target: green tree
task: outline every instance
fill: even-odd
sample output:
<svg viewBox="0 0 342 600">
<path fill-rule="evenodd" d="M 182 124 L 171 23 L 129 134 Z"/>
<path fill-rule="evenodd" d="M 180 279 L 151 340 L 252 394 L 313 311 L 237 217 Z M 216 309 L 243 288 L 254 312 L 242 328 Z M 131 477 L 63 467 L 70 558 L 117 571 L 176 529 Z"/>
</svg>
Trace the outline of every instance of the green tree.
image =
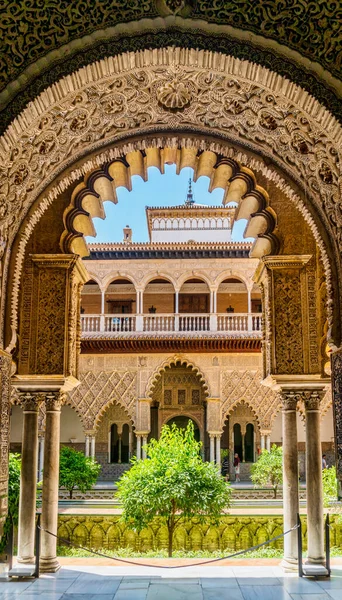
<svg viewBox="0 0 342 600">
<path fill-rule="evenodd" d="M 208 519 L 216 522 L 224 509 L 230 506 L 231 489 L 220 473 L 219 466 L 212 463 L 203 462 L 200 456 L 201 443 L 195 440 L 193 424 L 190 420 L 186 430 L 178 428 L 175 424 L 163 427 L 158 441 L 153 439 L 146 447 L 148 459 L 142 460 L 132 459 L 132 468 L 122 476 L 118 484 L 118 497 L 123 506 L 123 519 L 131 528 L 139 531 L 148 526 L 155 516 L 163 518 L 168 530 L 168 556 L 172 556 L 174 530 L 181 519 L 196 516 L 200 519 Z"/>
<path fill-rule="evenodd" d="M 4 552 L 8 539 L 9 533 L 12 527 L 18 525 L 19 504 L 20 484 L 21 458 L 19 454 L 15 454 L 11 453 L 9 456 L 9 469 L 8 492 L 8 513 L 4 525 L 3 535 L 0 541 L 0 553 Z"/>
<path fill-rule="evenodd" d="M 337 485 L 336 470 L 335 466 L 330 467 L 332 468 L 327 468 L 323 469 L 322 473 L 323 485 L 323 499 L 324 507 L 328 507 L 333 504 L 337 502 L 337 496 L 338 490 Z"/>
<path fill-rule="evenodd" d="M 65 487 L 69 492 L 71 500 L 72 498 L 74 489 L 77 487 L 81 492 L 84 492 L 92 487 L 96 482 L 101 469 L 101 467 L 96 461 L 89 457 L 85 457 L 83 453 L 75 450 L 69 447 L 63 446 L 60 452 L 60 462 L 59 483 L 60 487 Z"/>
<path fill-rule="evenodd" d="M 278 487 L 283 482 L 283 455 L 282 448 L 274 444 L 273 444 L 270 451 L 266 450 L 262 451 L 256 463 L 251 466 L 251 478 L 253 483 L 259 485 L 265 485 L 270 484 L 273 489 L 274 495 L 276 499 Z"/>
</svg>

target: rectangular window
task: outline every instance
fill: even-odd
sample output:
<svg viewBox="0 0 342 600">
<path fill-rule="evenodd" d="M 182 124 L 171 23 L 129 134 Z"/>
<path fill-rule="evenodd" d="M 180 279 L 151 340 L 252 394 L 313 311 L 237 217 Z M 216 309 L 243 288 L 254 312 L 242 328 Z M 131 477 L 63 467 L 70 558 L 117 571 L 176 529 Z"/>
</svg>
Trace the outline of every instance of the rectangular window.
<svg viewBox="0 0 342 600">
<path fill-rule="evenodd" d="M 178 404 L 181 405 L 185 405 L 186 403 L 186 390 L 181 390 L 183 389 L 179 390 L 178 391 Z"/>
<path fill-rule="evenodd" d="M 164 391 L 164 405 L 171 405 L 172 403 L 172 391 L 171 389 L 167 389 L 165 390 Z"/>
</svg>

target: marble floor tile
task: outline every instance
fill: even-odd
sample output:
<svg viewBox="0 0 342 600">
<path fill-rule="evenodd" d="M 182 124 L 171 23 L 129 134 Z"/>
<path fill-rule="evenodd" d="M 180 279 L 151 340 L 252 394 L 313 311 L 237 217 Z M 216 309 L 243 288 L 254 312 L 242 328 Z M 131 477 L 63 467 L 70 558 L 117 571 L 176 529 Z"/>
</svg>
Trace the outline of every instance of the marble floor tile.
<svg viewBox="0 0 342 600">
<path fill-rule="evenodd" d="M 328 589 L 330 590 L 326 590 L 327 598 L 328 596 L 329 600 L 341 600 L 342 598 L 342 594 L 340 589 Z"/>
<path fill-rule="evenodd" d="M 65 579 L 67 578 L 59 579 L 55 578 L 51 579 L 44 578 L 40 578 L 35 580 L 28 586 L 27 591 L 29 593 L 37 592 L 38 593 L 42 591 L 58 593 L 56 592 L 66 592 L 71 585 L 75 582 L 75 579 Z"/>
<path fill-rule="evenodd" d="M 0 588 L 0 596 L 1 600 L 21 600 L 19 599 L 26 600 L 61 600 L 63 596 L 63 592 L 57 593 L 51 593 L 43 592 L 39 593 L 35 592 L 31 593 L 26 593 L 26 591 L 22 592 L 14 593 L 2 593 Z"/>
<path fill-rule="evenodd" d="M 341 591 L 341 600 L 342 598 L 342 578 L 336 578 L 334 577 L 330 579 L 324 579 L 317 581 L 318 585 L 323 589 L 325 590 L 336 589 L 340 589 Z"/>
<path fill-rule="evenodd" d="M 155 584 L 151 583 L 147 595 L 146 600 L 203 600 L 203 595 L 201 586 L 197 585 L 191 585 L 183 586 L 181 581 L 176 582 L 165 584 Z"/>
<path fill-rule="evenodd" d="M 60 600 L 113 600 L 114 596 L 113 594 L 107 595 L 109 594 L 84 594 L 76 595 L 64 594 L 61 598 Z"/>
<path fill-rule="evenodd" d="M 286 590 L 291 594 L 305 594 L 314 593 L 318 594 L 322 592 L 322 588 L 318 584 L 318 582 L 312 579 L 306 578 L 292 578 L 284 577 L 279 579 Z"/>
<path fill-rule="evenodd" d="M 203 600 L 244 600 L 242 593 L 240 588 L 224 587 L 212 587 L 210 588 L 202 588 Z"/>
<path fill-rule="evenodd" d="M 119 586 L 121 581 L 120 579 L 108 576 L 96 576 L 85 574 L 81 574 L 74 583 L 73 582 L 67 591 L 69 595 L 76 594 L 101 594 L 106 595 L 115 594 Z"/>
<path fill-rule="evenodd" d="M 137 589 L 122 589 L 122 590 L 119 588 L 114 597 L 114 600 L 146 600 L 147 594 L 147 588 L 142 589 L 135 588 Z"/>
<path fill-rule="evenodd" d="M 240 587 L 244 600 L 291 600 L 291 597 L 285 589 L 281 586 L 265 586 L 261 585 L 247 586 L 240 585 Z M 306 599 L 309 600 L 309 597 Z"/>
<path fill-rule="evenodd" d="M 203 589 L 226 588 L 238 588 L 238 581 L 233 577 L 229 577 L 225 578 L 204 578 L 199 581 Z"/>
<path fill-rule="evenodd" d="M 281 582 L 279 578 L 269 577 L 250 577 L 246 576 L 248 577 L 240 577 L 238 578 L 238 582 L 240 586 L 261 586 L 265 587 L 272 586 L 281 586 Z"/>
<path fill-rule="evenodd" d="M 331 598 L 324 592 L 322 593 L 308 593 L 296 594 L 298 593 L 291 594 L 291 599 L 294 600 L 331 600 Z M 339 599 L 340 600 L 341 600 L 341 595 Z"/>
</svg>

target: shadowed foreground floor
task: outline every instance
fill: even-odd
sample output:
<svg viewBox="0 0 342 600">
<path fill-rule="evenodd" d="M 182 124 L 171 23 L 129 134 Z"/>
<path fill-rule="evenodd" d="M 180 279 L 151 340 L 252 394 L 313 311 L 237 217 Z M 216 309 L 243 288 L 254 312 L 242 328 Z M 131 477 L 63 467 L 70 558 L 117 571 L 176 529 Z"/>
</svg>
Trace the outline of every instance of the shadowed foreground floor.
<svg viewBox="0 0 342 600">
<path fill-rule="evenodd" d="M 38 580 L 0 582 L 0 600 L 13 600 L 18 598 L 25 600 L 210 600 L 342 600 L 342 566 L 334 566 L 331 579 L 312 580 L 299 578 L 294 574 L 285 574 L 280 567 L 272 564 L 265 566 L 236 565 L 180 568 L 173 570 L 129 566 L 119 567 L 74 565 L 64 565 L 57 574 L 45 575 Z"/>
</svg>

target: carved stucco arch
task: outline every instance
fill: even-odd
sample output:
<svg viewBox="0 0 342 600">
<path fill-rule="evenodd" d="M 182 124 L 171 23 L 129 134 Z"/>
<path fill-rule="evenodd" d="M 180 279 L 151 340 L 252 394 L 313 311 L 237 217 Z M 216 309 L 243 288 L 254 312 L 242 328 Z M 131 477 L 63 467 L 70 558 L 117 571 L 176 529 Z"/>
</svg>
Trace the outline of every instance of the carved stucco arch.
<svg viewBox="0 0 342 600">
<path fill-rule="evenodd" d="M 184 412 L 175 411 L 172 413 L 164 415 L 164 418 L 160 425 L 168 424 L 169 421 L 176 417 L 183 416 L 181 417 L 186 417 L 195 422 L 198 427 L 200 434 L 201 439 L 203 440 L 204 434 L 204 429 L 202 432 L 202 426 L 198 418 L 190 413 Z"/>
<path fill-rule="evenodd" d="M 154 388 L 158 380 L 162 375 L 166 368 L 170 368 L 178 363 L 182 363 L 181 364 L 191 368 L 199 378 L 204 392 L 205 397 L 210 397 L 210 388 L 207 379 L 199 367 L 197 366 L 191 361 L 182 355 L 176 355 L 167 359 L 160 364 L 151 375 L 147 383 L 146 387 L 145 398 L 152 398 Z"/>
<path fill-rule="evenodd" d="M 230 155 L 256 172 L 260 171 L 283 190 L 302 212 L 309 223 L 321 250 L 326 271 L 329 296 L 333 298 L 330 268 L 336 268 L 331 258 L 334 253 L 336 265 L 340 264 L 338 246 L 342 244 L 342 224 L 340 217 L 338 184 L 340 179 L 338 160 L 341 149 L 342 130 L 335 118 L 309 94 L 287 80 L 258 65 L 210 52 L 170 48 L 129 54 L 103 60 L 60 81 L 30 104 L 12 124 L 0 141 L 0 157 L 2 165 L 0 198 L 3 202 L 2 252 L 5 256 L 3 277 L 6 281 L 12 242 L 30 207 L 40 197 L 39 205 L 32 213 L 19 242 L 17 268 L 14 278 L 14 288 L 18 289 L 20 278 L 20 261 L 29 235 L 42 214 L 60 192 L 92 169 L 137 149 L 127 142 L 125 147 L 118 148 L 120 141 L 132 135 L 147 134 L 157 128 L 160 132 L 189 130 L 214 141 L 202 144 L 227 157 L 227 149 L 213 138 L 222 138 L 233 143 Z M 130 108 L 123 97 L 126 116 L 121 127 L 108 126 L 114 118 L 109 111 L 116 87 L 110 87 L 112 81 L 120 86 L 120 81 L 125 88 L 150 84 L 151 95 L 138 94 L 148 113 L 137 111 L 136 95 L 134 102 L 136 116 L 129 116 Z M 185 82 L 185 104 L 176 111 L 160 104 L 161 91 L 171 80 L 173 101 L 184 103 L 184 88 L 176 88 L 180 79 Z M 304 201 L 298 194 L 294 186 L 283 178 L 276 168 L 279 168 L 301 187 L 307 186 Z M 202 114 L 198 89 L 211 101 Z M 110 104 L 107 114 L 98 98 Z M 17 309 L 17 295 L 14 291 L 12 311 Z M 304 128 L 304 140 L 298 140 L 297 133 Z M 53 180 L 66 169 L 70 170 L 58 181 Z M 121 104 L 114 100 L 114 116 L 116 108 Z M 269 157 L 265 163 L 258 155 Z M 275 168 L 268 162 L 269 158 L 274 162 Z M 245 147 L 241 152 L 235 145 Z M 56 153 L 60 159 L 54 164 Z M 114 148 L 103 148 L 114 143 Z M 339 318 L 334 321 L 338 328 Z"/>
<path fill-rule="evenodd" d="M 261 382 L 263 378 L 261 371 L 247 371 L 225 371 L 222 373 L 221 390 L 221 398 L 222 402 L 221 409 L 221 417 L 223 422 L 234 406 L 242 400 L 249 406 L 257 416 L 260 428 L 266 430 L 271 429 L 274 420 L 282 401 L 280 394 L 262 385 Z"/>
<path fill-rule="evenodd" d="M 247 406 L 251 411 L 258 425 L 259 429 L 263 429 L 262 428 L 259 417 L 253 404 L 243 397 L 234 402 L 229 408 L 226 412 L 225 415 L 222 415 L 222 422 L 223 426 L 226 420 L 240 404 Z"/>
<path fill-rule="evenodd" d="M 115 405 L 115 404 L 121 408 L 122 408 L 127 417 L 128 423 L 128 424 L 131 423 L 134 427 L 135 423 L 135 419 L 134 416 L 129 413 L 127 406 L 125 406 L 118 402 L 117 398 L 115 397 L 109 399 L 107 403 L 102 406 L 102 407 L 95 418 L 93 427 L 94 431 L 97 431 L 101 420 L 107 410 L 111 405 Z"/>
<path fill-rule="evenodd" d="M 179 277 L 178 281 L 179 291 L 185 283 L 190 279 L 195 278 L 200 280 L 207 285 L 208 289 L 208 293 L 212 287 L 213 284 L 207 273 L 203 273 L 200 269 L 198 270 L 194 270 L 190 273 L 192 274 L 187 273 Z"/>
<path fill-rule="evenodd" d="M 84 237 L 96 234 L 93 218 L 105 218 L 104 201 L 112 201 L 115 205 L 118 201 L 116 189 L 122 185 L 130 192 L 133 186 L 132 175 L 138 175 L 146 182 L 148 178 L 148 168 L 154 166 L 163 173 L 165 164 L 176 164 L 178 174 L 183 168 L 191 167 L 194 171 L 194 180 L 206 175 L 210 180 L 209 191 L 220 188 L 224 191 L 223 205 L 233 202 L 239 203 L 239 218 L 249 218 L 247 235 L 255 238 L 251 251 L 253 257 L 271 253 L 276 254 L 279 248 L 279 242 L 274 232 L 276 225 L 276 216 L 269 204 L 269 198 L 265 189 L 258 185 L 253 171 L 245 166 L 241 166 L 237 160 L 221 157 L 214 151 L 205 149 L 199 140 L 190 142 L 184 147 L 178 147 L 174 143 L 170 146 L 161 146 L 160 141 L 151 145 L 147 139 L 144 149 L 135 149 L 123 156 L 106 164 L 101 168 L 88 173 L 83 182 L 76 186 L 72 193 L 69 206 L 65 209 L 63 218 L 65 227 L 60 243 L 62 251 L 66 253 L 73 252 L 82 256 L 87 256 L 89 252 Z"/>
</svg>

